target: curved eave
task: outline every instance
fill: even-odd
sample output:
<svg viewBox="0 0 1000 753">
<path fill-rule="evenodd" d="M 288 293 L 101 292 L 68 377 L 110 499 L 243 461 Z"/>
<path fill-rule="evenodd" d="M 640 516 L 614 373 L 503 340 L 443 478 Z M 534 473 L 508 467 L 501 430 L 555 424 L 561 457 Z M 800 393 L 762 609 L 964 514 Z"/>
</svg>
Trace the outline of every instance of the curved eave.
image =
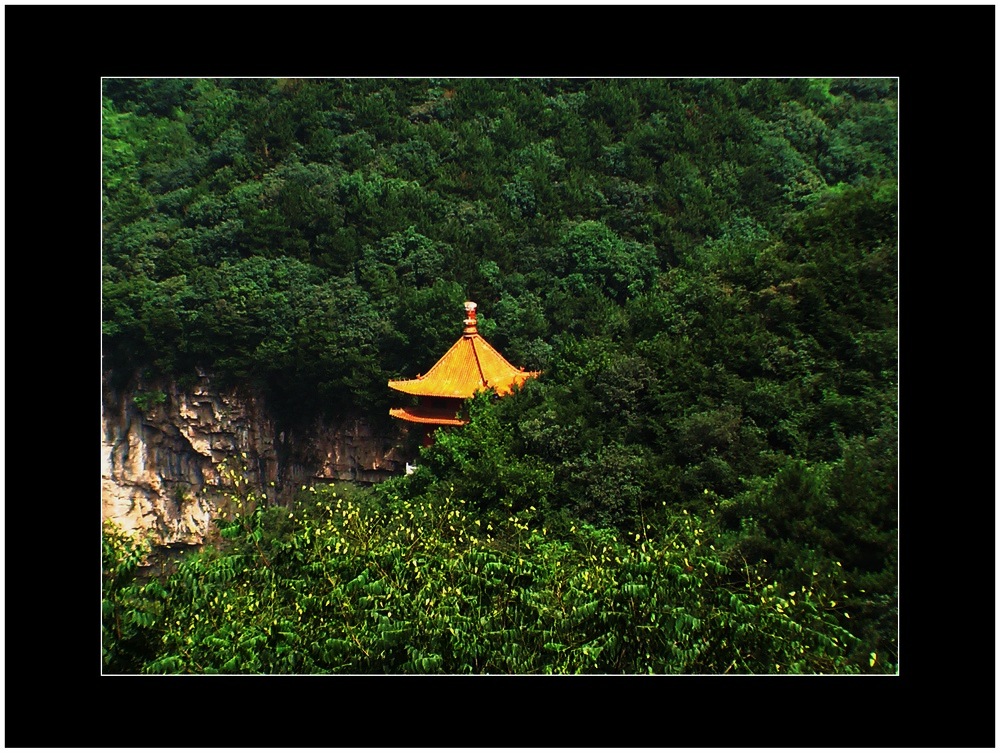
<svg viewBox="0 0 1000 753">
<path fill-rule="evenodd" d="M 473 396 L 477 390 L 487 389 L 481 385 L 473 386 L 471 392 L 466 385 L 452 387 L 444 386 L 437 382 L 426 382 L 420 378 L 410 380 L 389 380 L 388 387 L 407 394 L 430 397 L 443 397 L 465 399 Z"/>
<path fill-rule="evenodd" d="M 513 376 L 510 383 L 502 388 L 496 388 L 497 395 L 504 396 L 511 393 L 515 386 L 520 387 L 530 378 L 537 378 L 541 373 L 541 371 L 526 372 L 519 372 Z"/>
<path fill-rule="evenodd" d="M 465 425 L 469 420 L 455 417 L 452 415 L 419 408 L 394 408 L 389 411 L 390 416 L 406 421 L 414 423 L 432 425 L 455 426 Z"/>
</svg>

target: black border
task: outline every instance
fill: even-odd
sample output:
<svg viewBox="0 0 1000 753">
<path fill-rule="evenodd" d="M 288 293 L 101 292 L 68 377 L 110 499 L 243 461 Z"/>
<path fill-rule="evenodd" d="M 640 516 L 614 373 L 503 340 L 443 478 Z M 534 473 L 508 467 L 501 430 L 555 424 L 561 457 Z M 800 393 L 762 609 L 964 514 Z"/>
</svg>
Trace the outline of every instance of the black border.
<svg viewBox="0 0 1000 753">
<path fill-rule="evenodd" d="M 40 236 L 9 246 L 11 369 L 8 386 L 14 405 L 7 479 L 6 743 L 18 747 L 468 748 L 472 747 L 849 748 L 995 747 L 995 544 L 988 537 L 995 510 L 979 481 L 995 463 L 980 461 L 983 415 L 995 415 L 980 386 L 996 373 L 979 355 L 981 337 L 996 342 L 986 273 L 996 270 L 990 226 L 994 211 L 995 6 L 505 6 L 8 6 L 8 150 L 13 230 L 42 221 Z M 900 675 L 880 677 L 377 677 L 143 678 L 101 676 L 96 648 L 94 516 L 92 445 L 99 397 L 91 352 L 99 273 L 92 261 L 99 243 L 99 101 L 100 76 L 158 75 L 269 76 L 287 73 L 334 76 L 896 76 L 900 77 L 901 225 L 901 610 Z M 16 296 L 18 279 L 48 279 L 47 299 L 25 306 Z M 30 441 L 31 429 L 54 425 L 61 427 L 56 448 Z M 35 67 L 41 56 L 62 62 L 48 76 Z"/>
</svg>

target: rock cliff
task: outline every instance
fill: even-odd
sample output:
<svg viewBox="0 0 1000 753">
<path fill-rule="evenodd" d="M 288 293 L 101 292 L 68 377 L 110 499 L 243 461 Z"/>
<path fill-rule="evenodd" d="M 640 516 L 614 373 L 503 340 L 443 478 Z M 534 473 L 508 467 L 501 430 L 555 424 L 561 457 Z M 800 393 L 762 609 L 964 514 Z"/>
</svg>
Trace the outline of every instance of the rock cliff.
<svg viewBox="0 0 1000 753">
<path fill-rule="evenodd" d="M 154 546 L 167 548 L 199 546 L 214 537 L 213 521 L 226 498 L 228 481 L 216 468 L 222 460 L 240 459 L 253 485 L 281 504 L 289 502 L 295 489 L 321 481 L 352 480 L 371 484 L 405 471 L 405 459 L 397 448 L 402 434 L 376 430 L 362 417 L 351 417 L 330 425 L 321 422 L 296 432 L 277 431 L 262 397 L 218 389 L 207 375 L 201 375 L 193 386 L 181 389 L 175 382 L 135 380 L 129 388 L 114 390 L 108 377 L 104 381 L 102 412 L 102 512 L 104 520 L 112 520 L 128 532 L 149 536 Z"/>
</svg>

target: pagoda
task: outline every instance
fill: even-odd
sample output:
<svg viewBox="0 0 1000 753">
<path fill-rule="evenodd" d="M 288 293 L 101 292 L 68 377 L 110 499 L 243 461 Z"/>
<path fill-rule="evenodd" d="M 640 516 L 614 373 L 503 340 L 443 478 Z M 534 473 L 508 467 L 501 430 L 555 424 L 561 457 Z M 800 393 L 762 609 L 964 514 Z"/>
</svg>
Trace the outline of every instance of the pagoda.
<svg viewBox="0 0 1000 753">
<path fill-rule="evenodd" d="M 477 303 L 465 302 L 466 317 L 462 336 L 431 368 L 427 373 L 408 380 L 389 380 L 388 387 L 419 398 L 416 406 L 390 409 L 390 415 L 401 420 L 425 426 L 424 445 L 431 445 L 433 432 L 437 427 L 465 425 L 469 420 L 460 415 L 463 402 L 478 392 L 492 390 L 502 397 L 530 378 L 538 376 L 540 372 L 523 370 L 513 366 L 478 333 L 476 318 Z"/>
</svg>

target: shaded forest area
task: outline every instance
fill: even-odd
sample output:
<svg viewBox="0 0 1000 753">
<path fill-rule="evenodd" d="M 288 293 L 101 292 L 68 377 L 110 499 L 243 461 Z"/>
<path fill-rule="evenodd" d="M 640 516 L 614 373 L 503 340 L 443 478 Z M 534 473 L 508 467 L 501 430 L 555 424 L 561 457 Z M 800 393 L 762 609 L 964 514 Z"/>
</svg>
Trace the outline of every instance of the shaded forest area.
<svg viewBox="0 0 1000 753">
<path fill-rule="evenodd" d="M 354 411 L 388 423 L 389 379 L 422 373 L 456 339 L 463 300 L 479 302 L 479 331 L 514 364 L 544 373 L 509 398 L 470 400 L 471 422 L 422 451 L 418 472 L 369 489 L 305 488 L 293 509 L 270 507 L 246 490 L 219 523 L 228 544 L 193 556 L 168 577 L 136 581 L 142 546 L 110 530 L 106 538 L 105 669 L 117 672 L 773 673 L 897 672 L 897 96 L 895 79 L 233 79 L 106 79 L 104 83 L 104 361 L 110 375 L 125 382 L 139 370 L 190 380 L 200 367 L 225 381 L 265 392 L 281 428 Z"/>
</svg>

